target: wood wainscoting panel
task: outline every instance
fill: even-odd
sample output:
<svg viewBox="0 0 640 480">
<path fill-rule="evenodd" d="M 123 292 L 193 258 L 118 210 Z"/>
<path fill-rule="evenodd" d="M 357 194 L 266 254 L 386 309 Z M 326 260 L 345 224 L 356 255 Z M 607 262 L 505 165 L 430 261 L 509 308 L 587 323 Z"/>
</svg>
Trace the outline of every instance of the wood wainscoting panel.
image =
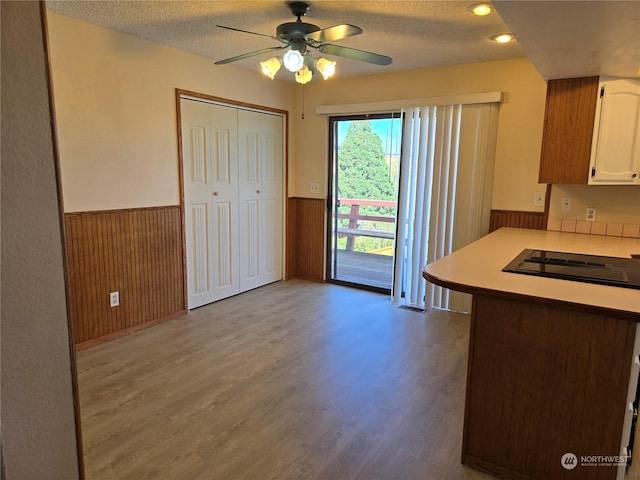
<svg viewBox="0 0 640 480">
<path fill-rule="evenodd" d="M 103 340 L 126 334 L 162 320 L 171 318 L 185 312 L 181 214 L 180 206 L 159 207 L 105 211 L 70 213 L 65 214 L 65 232 L 69 278 L 70 310 L 75 344 L 81 348 Z M 110 292 L 119 292 L 119 307 L 110 307 Z"/>
<path fill-rule="evenodd" d="M 491 210 L 490 215 L 490 225 L 489 232 L 492 232 L 500 228 L 505 227 L 521 228 L 546 230 L 547 225 L 547 217 L 545 212 L 512 211 L 502 210 Z"/>
<path fill-rule="evenodd" d="M 298 278 L 320 282 L 324 282 L 324 274 L 325 268 L 324 264 L 325 246 L 325 207 L 326 201 L 322 199 L 296 198 L 289 198 L 287 209 L 287 278 Z"/>
</svg>

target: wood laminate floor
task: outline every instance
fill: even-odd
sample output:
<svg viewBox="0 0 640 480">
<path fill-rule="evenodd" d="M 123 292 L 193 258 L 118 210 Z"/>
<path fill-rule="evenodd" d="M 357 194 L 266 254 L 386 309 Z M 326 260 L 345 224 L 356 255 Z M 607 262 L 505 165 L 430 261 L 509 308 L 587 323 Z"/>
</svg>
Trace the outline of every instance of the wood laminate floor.
<svg viewBox="0 0 640 480">
<path fill-rule="evenodd" d="M 446 480 L 491 478 L 460 465 L 469 325 L 469 316 L 439 312 L 423 314 L 396 308 L 387 296 L 338 286 L 293 280 L 274 284 L 195 310 L 183 317 L 78 353 L 78 363 L 83 435 L 87 479 L 252 480 L 281 479 Z"/>
</svg>

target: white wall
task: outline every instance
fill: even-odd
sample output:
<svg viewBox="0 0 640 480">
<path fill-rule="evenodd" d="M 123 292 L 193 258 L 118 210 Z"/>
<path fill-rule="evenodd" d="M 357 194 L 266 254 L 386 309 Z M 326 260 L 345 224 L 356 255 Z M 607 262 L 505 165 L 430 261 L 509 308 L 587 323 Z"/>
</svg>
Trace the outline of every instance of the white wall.
<svg viewBox="0 0 640 480">
<path fill-rule="evenodd" d="M 45 59 L 39 2 L 3 2 L 1 6 L 2 63 L 1 80 L 2 102 L 1 153 L 2 157 L 1 186 L 2 205 L 1 262 L 1 333 L 2 404 L 1 409 L 3 461 L 7 480 L 74 479 L 79 477 L 72 392 L 71 358 L 66 305 L 59 206 L 54 162 Z"/>
<path fill-rule="evenodd" d="M 232 65 L 215 66 L 212 60 L 87 23 L 48 12 L 49 32 L 65 211 L 70 212 L 171 205 L 179 204 L 179 179 L 175 89 L 179 88 L 233 100 L 284 110 L 293 109 L 291 85 L 282 81 L 269 81 L 257 71 L 253 74 Z"/>
<path fill-rule="evenodd" d="M 596 208 L 596 220 L 603 222 L 613 222 L 635 224 L 640 224 L 640 186 L 622 186 L 616 185 L 612 186 L 598 185 L 553 185 L 549 213 L 549 218 L 555 218 L 577 220 L 586 220 L 586 208 Z M 564 195 L 572 198 L 572 210 L 567 212 L 561 210 L 561 199 Z"/>
</svg>

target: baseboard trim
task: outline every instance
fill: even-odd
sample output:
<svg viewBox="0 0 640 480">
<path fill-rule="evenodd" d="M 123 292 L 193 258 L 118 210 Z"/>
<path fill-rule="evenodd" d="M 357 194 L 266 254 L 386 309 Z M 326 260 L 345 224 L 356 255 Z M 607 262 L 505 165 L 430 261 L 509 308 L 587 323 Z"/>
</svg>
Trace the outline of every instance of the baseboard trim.
<svg viewBox="0 0 640 480">
<path fill-rule="evenodd" d="M 79 351 L 126 336 L 156 325 L 162 323 L 175 319 L 187 313 L 186 309 L 166 316 L 148 321 L 144 323 L 135 325 L 131 327 L 118 331 L 77 344 L 75 346 L 76 351 Z"/>
</svg>

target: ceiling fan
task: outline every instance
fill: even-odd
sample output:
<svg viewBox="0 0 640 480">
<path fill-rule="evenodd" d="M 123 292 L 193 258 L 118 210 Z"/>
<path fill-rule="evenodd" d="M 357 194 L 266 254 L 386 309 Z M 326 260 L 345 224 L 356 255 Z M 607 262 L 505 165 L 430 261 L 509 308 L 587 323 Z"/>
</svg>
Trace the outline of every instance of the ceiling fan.
<svg viewBox="0 0 640 480">
<path fill-rule="evenodd" d="M 267 37 L 282 43 L 284 45 L 270 47 L 236 56 L 215 62 L 218 65 L 230 63 L 273 51 L 289 48 L 283 59 L 286 68 L 295 73 L 307 67 L 309 71 L 309 79 L 317 69 L 316 61 L 312 59 L 309 49 L 314 49 L 324 54 L 332 55 L 379 65 L 388 65 L 392 63 L 391 57 L 356 49 L 327 43 L 340 40 L 347 37 L 362 34 L 363 30 L 357 26 L 346 24 L 337 25 L 323 29 L 313 24 L 302 22 L 301 17 L 305 15 L 309 9 L 309 3 L 302 1 L 292 1 L 287 3 L 297 21 L 280 24 L 277 28 L 275 36 L 219 25 L 217 27 L 240 32 Z M 272 79 L 274 74 L 267 73 Z"/>
</svg>

